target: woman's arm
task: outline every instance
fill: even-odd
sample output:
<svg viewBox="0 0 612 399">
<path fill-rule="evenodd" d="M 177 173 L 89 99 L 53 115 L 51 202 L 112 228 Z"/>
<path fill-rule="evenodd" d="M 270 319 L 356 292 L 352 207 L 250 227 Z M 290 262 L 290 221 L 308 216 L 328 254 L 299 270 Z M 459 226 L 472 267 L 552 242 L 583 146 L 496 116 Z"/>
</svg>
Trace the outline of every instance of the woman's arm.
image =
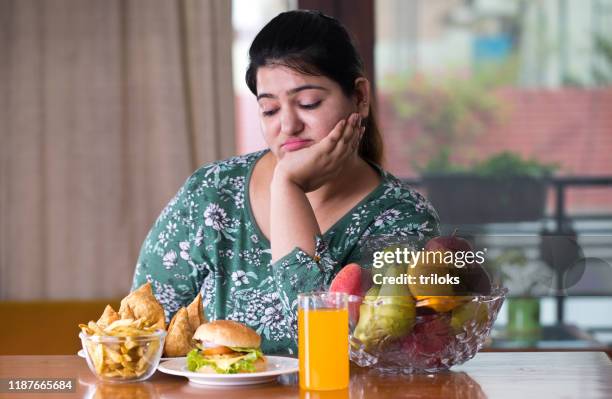
<svg viewBox="0 0 612 399">
<path fill-rule="evenodd" d="M 287 153 L 279 160 L 275 169 L 271 185 L 270 222 L 272 261 L 277 261 L 297 247 L 312 257 L 315 252 L 315 236 L 321 233 L 313 210 L 305 194 L 320 187 L 327 181 L 337 175 L 343 164 L 355 153 L 361 130 L 359 114 L 352 114 L 347 121 L 343 120 L 338 123 L 328 136 L 315 145 L 296 152 Z"/>
<path fill-rule="evenodd" d="M 321 233 L 314 212 L 303 189 L 289 179 L 282 173 L 275 172 L 271 184 L 271 209 L 270 213 L 272 262 L 274 262 L 297 247 L 301 248 L 307 254 L 314 257 L 315 243 L 314 237 Z"/>
</svg>

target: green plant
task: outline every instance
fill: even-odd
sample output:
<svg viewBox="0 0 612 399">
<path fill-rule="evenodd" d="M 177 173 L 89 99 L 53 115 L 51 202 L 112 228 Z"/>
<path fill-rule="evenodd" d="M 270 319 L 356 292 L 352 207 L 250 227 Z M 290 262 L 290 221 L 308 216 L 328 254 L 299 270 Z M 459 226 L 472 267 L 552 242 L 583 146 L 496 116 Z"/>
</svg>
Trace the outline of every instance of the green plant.
<svg viewBox="0 0 612 399">
<path fill-rule="evenodd" d="M 518 154 L 506 150 L 481 161 L 475 161 L 476 156 L 472 141 L 502 119 L 505 109 L 501 100 L 491 93 L 496 84 L 495 76 L 501 76 L 505 82 L 512 77 L 512 63 L 501 68 L 482 70 L 474 79 L 464 79 L 452 78 L 436 83 L 424 77 L 408 78 L 397 76 L 385 82 L 392 95 L 392 102 L 397 118 L 416 134 L 409 147 L 409 155 L 413 168 L 423 174 L 452 173 L 461 173 L 492 177 L 526 176 L 541 177 L 550 175 L 558 168 L 558 164 L 547 164 L 534 159 L 524 159 Z"/>
<path fill-rule="evenodd" d="M 494 75 L 490 70 L 480 74 L 480 79 L 472 78 L 451 78 L 436 81 L 423 77 L 409 78 L 397 76 L 388 81 L 393 107 L 397 117 L 417 135 L 411 142 L 408 155 L 415 170 L 422 172 L 433 172 L 455 170 L 461 170 L 461 166 L 473 156 L 471 144 L 475 138 L 501 119 L 503 107 L 499 99 L 490 91 Z"/>
<path fill-rule="evenodd" d="M 477 175 L 489 177 L 509 177 L 516 176 L 545 177 L 550 175 L 558 168 L 558 164 L 548 163 L 544 163 L 534 159 L 524 159 L 518 154 L 507 151 L 503 151 L 475 164 L 471 169 L 467 169 L 464 171 L 470 171 Z"/>
</svg>

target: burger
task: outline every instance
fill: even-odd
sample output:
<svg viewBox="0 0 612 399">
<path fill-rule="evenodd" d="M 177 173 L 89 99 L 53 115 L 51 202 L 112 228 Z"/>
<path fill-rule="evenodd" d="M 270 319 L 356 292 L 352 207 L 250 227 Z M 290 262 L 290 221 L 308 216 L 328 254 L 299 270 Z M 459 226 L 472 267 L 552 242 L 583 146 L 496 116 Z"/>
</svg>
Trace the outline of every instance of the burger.
<svg viewBox="0 0 612 399">
<path fill-rule="evenodd" d="M 260 349 L 261 338 L 254 330 L 239 322 L 228 320 L 218 320 L 200 325 L 194 334 L 193 338 L 196 348 L 190 351 L 187 356 L 187 370 L 203 373 L 211 373 L 232 374 L 262 371 L 266 369 L 266 359 Z"/>
</svg>

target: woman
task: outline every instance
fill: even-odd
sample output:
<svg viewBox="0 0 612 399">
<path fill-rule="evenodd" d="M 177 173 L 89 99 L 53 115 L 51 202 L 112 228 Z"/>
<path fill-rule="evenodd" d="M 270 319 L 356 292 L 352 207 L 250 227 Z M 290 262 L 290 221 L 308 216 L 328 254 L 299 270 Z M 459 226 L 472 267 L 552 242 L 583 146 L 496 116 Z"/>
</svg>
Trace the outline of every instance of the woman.
<svg viewBox="0 0 612 399">
<path fill-rule="evenodd" d="M 291 11 L 279 15 L 268 23 L 255 38 L 249 51 L 250 64 L 246 74 L 247 85 L 257 97 L 262 131 L 269 149 L 204 165 L 193 174 L 162 212 L 143 244 L 135 273 L 133 288 L 151 280 L 157 298 L 164 307 L 168 318 L 202 291 L 207 319 L 232 319 L 245 323 L 262 335 L 262 348 L 267 353 L 296 353 L 296 298 L 298 293 L 324 289 L 343 265 L 360 259 L 359 241 L 370 235 L 387 234 L 424 236 L 438 233 L 438 221 L 435 211 L 423 197 L 402 185 L 398 179 L 381 169 L 382 141 L 372 114 L 370 85 L 364 74 L 362 62 L 345 29 L 334 19 L 312 11 Z"/>
</svg>

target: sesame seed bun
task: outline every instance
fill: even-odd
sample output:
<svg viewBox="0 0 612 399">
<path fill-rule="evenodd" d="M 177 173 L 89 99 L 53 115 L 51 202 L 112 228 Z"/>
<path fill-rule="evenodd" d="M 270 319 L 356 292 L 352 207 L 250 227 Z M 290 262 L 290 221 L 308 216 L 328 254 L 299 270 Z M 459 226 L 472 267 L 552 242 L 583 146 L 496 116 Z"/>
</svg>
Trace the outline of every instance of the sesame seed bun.
<svg viewBox="0 0 612 399">
<path fill-rule="evenodd" d="M 252 329 L 241 323 L 230 320 L 218 320 L 200 325 L 194 334 L 193 339 L 210 343 L 221 346 L 249 348 L 259 348 L 261 344 L 261 337 Z"/>
</svg>

